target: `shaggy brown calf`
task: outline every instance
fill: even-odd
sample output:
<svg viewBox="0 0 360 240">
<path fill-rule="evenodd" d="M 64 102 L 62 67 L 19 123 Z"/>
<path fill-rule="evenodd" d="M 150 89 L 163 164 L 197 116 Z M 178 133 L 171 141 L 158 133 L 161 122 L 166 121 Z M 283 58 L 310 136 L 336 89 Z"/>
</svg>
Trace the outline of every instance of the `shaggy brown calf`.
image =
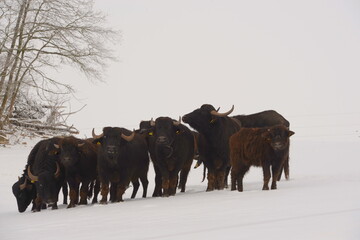
<svg viewBox="0 0 360 240">
<path fill-rule="evenodd" d="M 276 189 L 276 181 L 278 178 L 281 169 L 289 154 L 289 137 L 295 134 L 286 127 L 282 125 L 278 125 L 270 128 L 243 128 L 239 131 L 231 136 L 229 141 L 231 165 L 232 165 L 231 176 L 232 183 L 231 190 L 236 190 L 236 184 L 238 191 L 243 191 L 243 178 L 246 172 L 249 170 L 250 166 L 255 166 L 263 168 L 264 181 L 263 190 L 269 190 L 268 184 L 271 177 L 270 166 L 272 171 L 272 182 L 271 189 Z"/>
</svg>

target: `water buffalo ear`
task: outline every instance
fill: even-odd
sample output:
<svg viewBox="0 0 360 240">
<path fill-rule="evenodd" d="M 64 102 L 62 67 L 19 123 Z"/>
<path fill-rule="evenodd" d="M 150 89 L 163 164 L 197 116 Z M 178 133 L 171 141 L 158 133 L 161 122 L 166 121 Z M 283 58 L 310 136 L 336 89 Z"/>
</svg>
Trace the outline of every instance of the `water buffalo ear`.
<svg viewBox="0 0 360 240">
<path fill-rule="evenodd" d="M 295 134 L 295 132 L 291 131 L 289 131 L 289 137 Z"/>
</svg>

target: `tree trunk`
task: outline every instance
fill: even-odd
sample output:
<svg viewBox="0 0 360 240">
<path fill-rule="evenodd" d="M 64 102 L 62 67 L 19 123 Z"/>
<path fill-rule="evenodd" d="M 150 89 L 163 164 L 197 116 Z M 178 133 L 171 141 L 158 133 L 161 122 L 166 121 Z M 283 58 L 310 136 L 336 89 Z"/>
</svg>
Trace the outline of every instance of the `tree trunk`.
<svg viewBox="0 0 360 240">
<path fill-rule="evenodd" d="M 12 60 L 12 56 L 15 48 L 16 41 L 18 38 L 20 23 L 23 18 L 25 7 L 27 0 L 23 0 L 22 4 L 21 4 L 15 28 L 14 27 L 14 32 L 12 42 L 6 58 L 5 64 L 3 69 L 0 75 L 0 95 L 3 90 L 4 85 L 6 76 L 8 75 L 8 70 L 10 66 Z M 3 120 L 3 114 L 6 106 L 7 100 L 9 96 L 9 92 L 12 85 L 12 79 L 8 81 L 2 104 L 0 108 L 0 129 L 2 129 L 4 125 Z"/>
<path fill-rule="evenodd" d="M 16 24 L 14 32 L 14 37 L 11 45 L 10 54 L 8 54 L 9 59 L 10 59 L 12 54 L 15 49 L 15 43 L 18 38 L 18 43 L 16 55 L 13 64 L 9 73 L 9 77 L 3 99 L 0 109 L 0 129 L 2 129 L 5 123 L 3 116 L 9 96 L 12 95 L 12 92 L 17 90 L 16 89 L 17 84 L 13 83 L 14 74 L 17 66 L 19 62 L 19 58 L 22 51 L 22 36 L 24 28 L 27 11 L 29 7 L 29 3 L 27 0 L 23 0 L 20 10 L 18 18 Z M 8 70 L 11 61 L 5 63 L 4 70 L 1 74 L 1 82 L 5 81 Z M 0 94 L 2 90 L 0 87 Z M 20 24 L 21 21 L 21 26 Z M 1 83 L 0 86 L 1 88 Z"/>
</svg>

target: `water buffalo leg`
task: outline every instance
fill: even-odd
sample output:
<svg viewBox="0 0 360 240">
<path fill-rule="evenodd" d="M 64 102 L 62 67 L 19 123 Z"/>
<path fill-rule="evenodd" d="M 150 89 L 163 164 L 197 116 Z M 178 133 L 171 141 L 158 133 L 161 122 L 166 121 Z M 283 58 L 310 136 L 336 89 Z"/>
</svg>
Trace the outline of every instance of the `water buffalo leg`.
<svg viewBox="0 0 360 240">
<path fill-rule="evenodd" d="M 264 163 L 262 167 L 263 169 L 263 180 L 264 182 L 262 190 L 269 190 L 268 183 L 269 185 L 269 181 L 271 177 L 270 166 L 268 163 Z"/>
<path fill-rule="evenodd" d="M 112 202 L 116 202 L 116 198 L 117 186 L 118 183 L 112 182 L 110 188 L 110 201 Z"/>
<path fill-rule="evenodd" d="M 162 182 L 162 186 L 163 192 L 162 196 L 165 197 L 169 197 L 169 190 L 170 180 L 168 178 L 164 178 L 163 176 Z"/>
<path fill-rule="evenodd" d="M 182 169 L 180 173 L 180 182 L 179 187 L 181 190 L 181 192 L 185 192 L 186 184 L 189 172 L 190 169 Z"/>
<path fill-rule="evenodd" d="M 93 204 L 98 202 L 98 194 L 100 190 L 100 183 L 99 179 L 96 179 L 95 182 L 94 189 L 94 193 L 92 202 Z"/>
<path fill-rule="evenodd" d="M 126 189 L 129 184 L 129 182 L 125 183 L 126 184 L 122 183 L 119 183 L 117 187 L 116 197 L 116 201 L 119 202 L 123 202 L 123 195 Z"/>
<path fill-rule="evenodd" d="M 136 179 L 132 181 L 133 187 L 133 191 L 131 197 L 132 199 L 135 198 L 136 195 L 139 188 L 140 184 L 138 179 Z"/>
<path fill-rule="evenodd" d="M 74 179 L 70 179 L 68 180 L 70 191 L 70 202 L 68 206 L 68 208 L 69 208 L 76 207 L 74 206 L 78 203 L 79 195 L 79 183 Z"/>
<path fill-rule="evenodd" d="M 215 180 L 215 174 L 212 170 L 211 172 L 209 168 L 208 171 L 208 177 L 207 175 L 208 183 L 207 190 L 205 191 L 212 191 L 214 190 Z"/>
<path fill-rule="evenodd" d="M 41 197 L 39 196 L 38 195 L 34 201 L 35 208 L 31 211 L 36 212 L 37 212 L 41 211 L 43 203 Z"/>
<path fill-rule="evenodd" d="M 107 196 L 109 192 L 109 182 L 107 181 L 102 181 L 101 184 L 101 191 L 102 199 L 100 200 L 100 204 L 107 204 Z"/>
<path fill-rule="evenodd" d="M 154 191 L 152 197 L 157 197 L 162 196 L 162 176 L 160 171 L 159 168 L 154 165 L 155 177 L 155 186 Z"/>
<path fill-rule="evenodd" d="M 65 180 L 62 186 L 63 200 L 63 204 L 67 204 L 68 202 L 67 203 L 68 193 L 68 186 L 66 181 Z"/>
<path fill-rule="evenodd" d="M 219 190 L 223 190 L 225 186 L 225 181 L 226 169 L 222 169 L 217 171 L 216 170 L 215 181 L 215 189 Z"/>
<path fill-rule="evenodd" d="M 231 191 L 233 191 L 237 189 L 236 187 L 239 183 L 237 182 L 238 176 L 239 175 L 238 171 L 233 168 L 231 171 Z"/>
<path fill-rule="evenodd" d="M 89 189 L 89 187 L 90 181 L 86 180 L 83 180 L 82 183 L 80 191 L 80 200 L 79 205 L 85 205 L 87 204 L 87 200 Z"/>
<path fill-rule="evenodd" d="M 170 177 L 169 182 L 169 195 L 174 196 L 176 193 L 176 189 L 178 181 L 178 176 L 177 171 L 173 171 Z"/>
<path fill-rule="evenodd" d="M 277 180 L 279 176 L 281 173 L 283 164 L 277 162 L 272 165 L 272 180 L 271 189 L 277 189 Z"/>
<path fill-rule="evenodd" d="M 145 198 L 146 198 L 147 194 L 147 190 L 149 181 L 148 181 L 147 177 L 147 173 L 144 174 L 144 175 L 140 177 L 140 180 L 143 187 L 143 193 L 142 197 Z"/>
<path fill-rule="evenodd" d="M 284 171 L 286 180 L 289 180 L 289 156 L 287 156 L 285 161 L 284 164 Z"/>
</svg>

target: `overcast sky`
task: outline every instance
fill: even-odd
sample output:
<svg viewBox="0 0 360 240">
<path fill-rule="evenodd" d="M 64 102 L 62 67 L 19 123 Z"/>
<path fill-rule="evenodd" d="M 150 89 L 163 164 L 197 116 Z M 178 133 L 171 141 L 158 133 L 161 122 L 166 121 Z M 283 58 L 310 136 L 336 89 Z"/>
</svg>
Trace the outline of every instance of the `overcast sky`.
<svg viewBox="0 0 360 240">
<path fill-rule="evenodd" d="M 248 114 L 270 109 L 276 110 L 289 120 L 297 133 L 314 131 L 315 126 L 328 125 L 352 125 L 351 132 L 360 129 L 360 82 L 360 1 L 342 0 L 327 1 L 313 0 L 292 1 L 284 0 L 271 1 L 267 0 L 248 1 L 172 0 L 96 0 L 95 8 L 104 11 L 108 16 L 108 26 L 121 31 L 122 37 L 118 45 L 114 47 L 114 52 L 119 61 L 112 63 L 104 74 L 104 83 L 90 83 L 79 74 L 58 73 L 73 79 L 79 100 L 72 101 L 73 110 L 85 103 L 86 108 L 68 120 L 70 124 L 74 123 L 84 134 L 89 135 L 93 126 L 99 132 L 103 126 L 118 126 L 130 128 L 136 128 L 141 120 L 165 116 L 176 118 L 193 110 L 205 103 L 209 103 L 226 111 L 235 105 L 234 114 Z M 348 130 L 340 130 L 331 134 L 348 134 Z"/>
</svg>

